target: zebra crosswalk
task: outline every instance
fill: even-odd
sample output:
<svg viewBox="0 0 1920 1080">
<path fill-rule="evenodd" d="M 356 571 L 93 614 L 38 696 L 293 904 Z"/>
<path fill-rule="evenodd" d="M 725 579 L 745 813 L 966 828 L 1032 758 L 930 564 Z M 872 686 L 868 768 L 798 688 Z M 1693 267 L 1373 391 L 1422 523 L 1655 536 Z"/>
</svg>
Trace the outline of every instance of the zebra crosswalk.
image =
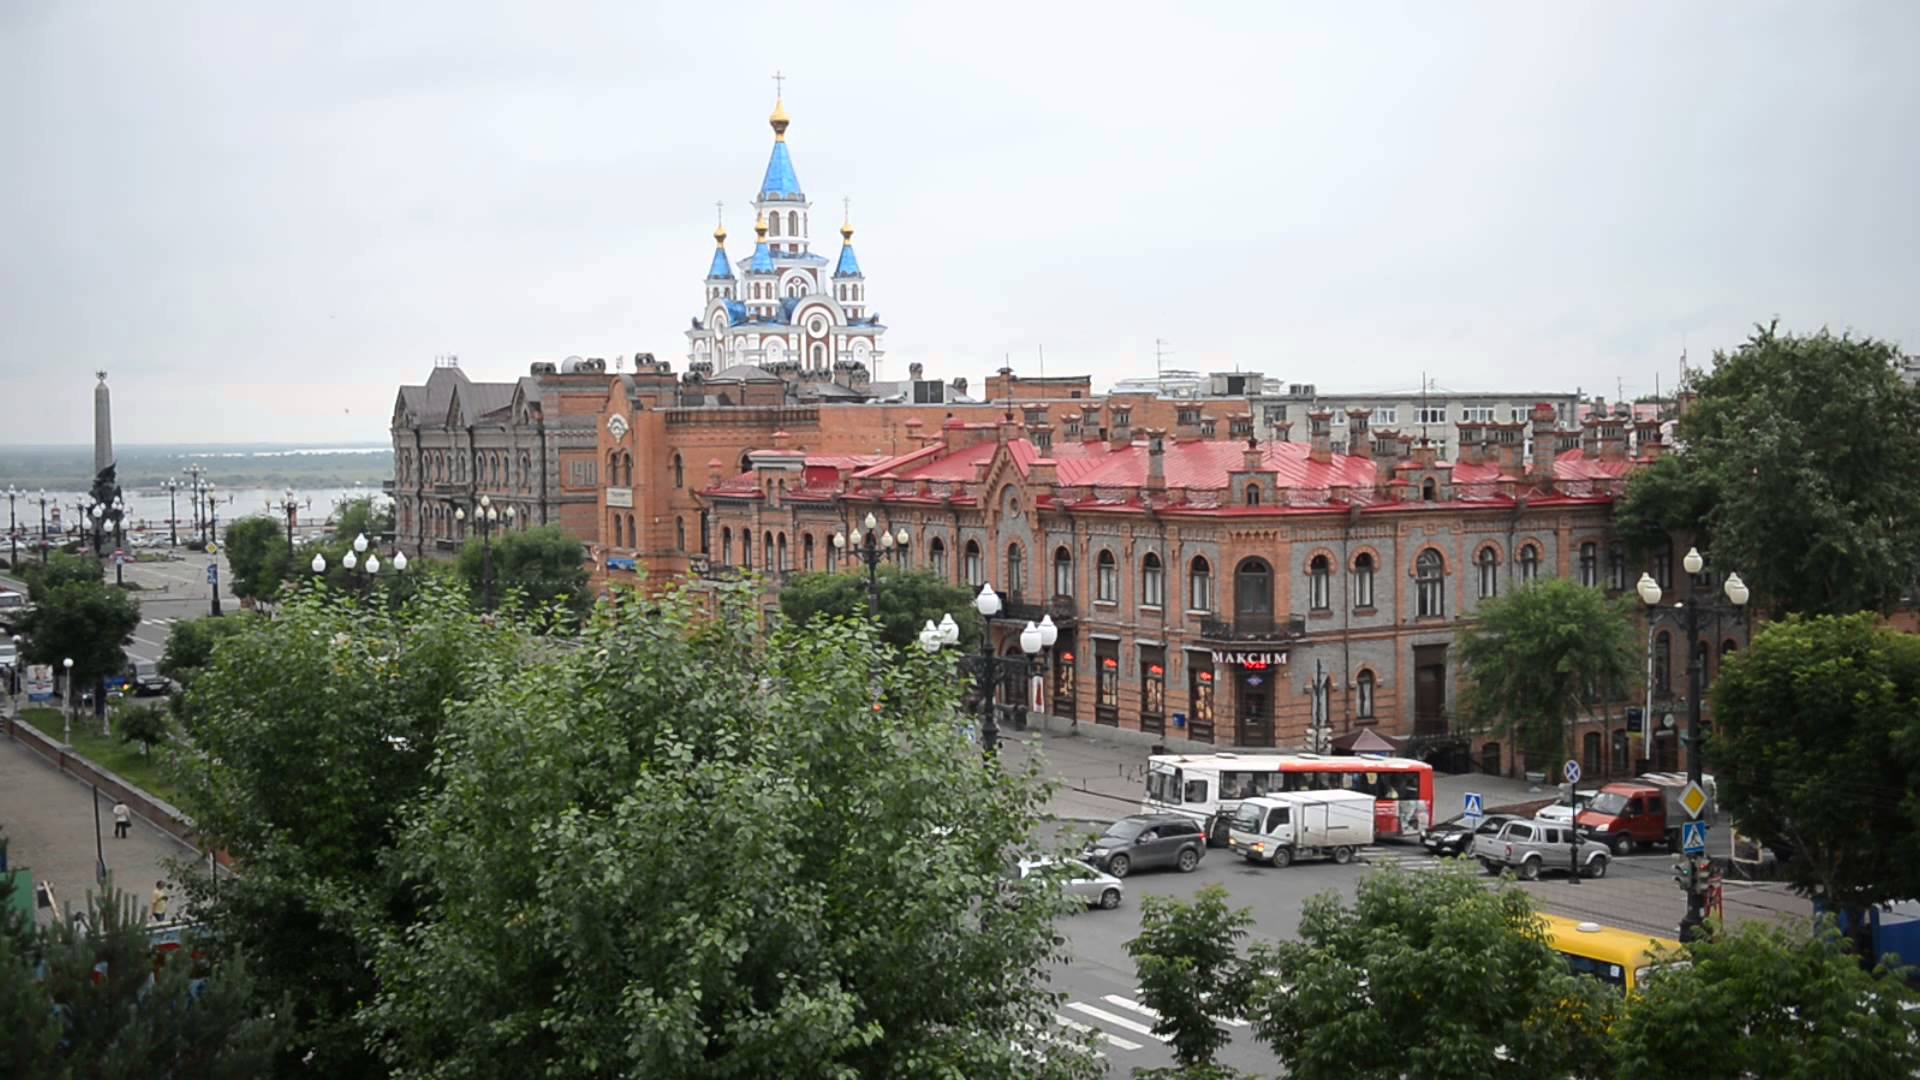
<svg viewBox="0 0 1920 1080">
<path fill-rule="evenodd" d="M 1446 864 L 1453 857 L 1435 855 L 1421 848 L 1405 847 L 1388 847 L 1380 845 L 1370 845 L 1360 849 L 1357 853 L 1359 860 L 1373 866 L 1393 866 L 1408 872 L 1422 872 L 1436 869 Z"/>
<path fill-rule="evenodd" d="M 1116 994 L 1104 994 L 1096 1001 L 1068 1000 L 1053 1018 L 1060 1028 L 1094 1044 L 1096 1056 L 1105 1057 L 1108 1051 L 1139 1052 L 1170 1041 L 1170 1037 L 1154 1033 L 1154 1028 L 1162 1018 L 1158 1012 L 1135 998 Z M 1217 1021 L 1235 1029 L 1248 1028 L 1250 1022 L 1236 1017 L 1215 1017 Z"/>
<path fill-rule="evenodd" d="M 142 625 L 161 627 L 169 627 L 175 625 L 181 621 L 177 618 L 144 618 L 140 621 Z"/>
</svg>

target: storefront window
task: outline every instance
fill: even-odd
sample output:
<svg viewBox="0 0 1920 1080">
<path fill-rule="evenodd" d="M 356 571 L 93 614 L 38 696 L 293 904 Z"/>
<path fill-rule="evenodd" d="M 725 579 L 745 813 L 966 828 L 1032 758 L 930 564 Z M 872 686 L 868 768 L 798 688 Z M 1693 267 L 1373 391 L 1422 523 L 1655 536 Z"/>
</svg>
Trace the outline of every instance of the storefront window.
<svg viewBox="0 0 1920 1080">
<path fill-rule="evenodd" d="M 1164 731 L 1165 703 L 1165 652 L 1163 648 L 1142 646 L 1140 657 L 1141 683 L 1141 730 L 1156 732 Z"/>
<path fill-rule="evenodd" d="M 1211 742 L 1214 736 L 1215 699 L 1215 676 L 1208 657 L 1202 653 L 1188 653 L 1189 737 L 1196 740 Z"/>
</svg>

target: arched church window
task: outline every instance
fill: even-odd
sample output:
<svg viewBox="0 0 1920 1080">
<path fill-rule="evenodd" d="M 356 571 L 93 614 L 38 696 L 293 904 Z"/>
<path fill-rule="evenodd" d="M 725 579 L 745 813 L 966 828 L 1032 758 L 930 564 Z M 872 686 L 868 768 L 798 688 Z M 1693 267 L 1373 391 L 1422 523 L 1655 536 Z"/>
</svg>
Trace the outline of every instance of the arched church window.
<svg viewBox="0 0 1920 1080">
<path fill-rule="evenodd" d="M 770 235 L 778 238 L 781 234 L 781 216 L 776 212 L 770 217 Z"/>
<path fill-rule="evenodd" d="M 824 344 L 816 343 L 811 348 L 811 357 L 812 363 L 815 368 L 824 368 L 826 364 L 826 348 Z"/>
<path fill-rule="evenodd" d="M 795 236 L 800 235 L 799 215 L 797 211 L 788 211 L 789 234 Z"/>
</svg>

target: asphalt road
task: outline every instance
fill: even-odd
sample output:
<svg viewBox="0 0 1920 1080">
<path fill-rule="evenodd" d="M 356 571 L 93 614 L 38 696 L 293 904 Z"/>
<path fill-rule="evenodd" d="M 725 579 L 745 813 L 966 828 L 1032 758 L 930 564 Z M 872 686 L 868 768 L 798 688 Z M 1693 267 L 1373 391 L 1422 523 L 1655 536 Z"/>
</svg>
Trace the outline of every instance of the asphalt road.
<svg viewBox="0 0 1920 1080">
<path fill-rule="evenodd" d="M 1140 933 L 1140 897 L 1146 894 L 1190 898 L 1206 885 L 1221 884 L 1229 891 L 1231 906 L 1248 908 L 1253 918 L 1249 941 L 1295 939 L 1303 901 L 1327 891 L 1350 900 L 1361 877 L 1382 864 L 1396 863 L 1409 873 L 1432 872 L 1440 863 L 1417 845 L 1388 842 L 1373 847 L 1351 865 L 1307 861 L 1282 869 L 1253 865 L 1219 847 L 1211 850 L 1195 872 L 1139 871 L 1125 879 L 1126 896 L 1118 910 L 1094 910 L 1064 918 L 1058 927 L 1069 959 L 1051 975 L 1052 988 L 1064 994 L 1050 1037 L 1090 1035 L 1113 1076 L 1128 1076 L 1134 1068 L 1173 1065 L 1165 1040 L 1151 1032 L 1157 1018 L 1144 1005 L 1126 943 Z M 1541 910 L 1671 937 L 1684 908 L 1684 897 L 1672 881 L 1669 855 L 1656 853 L 1616 859 L 1606 879 L 1569 884 L 1564 875 L 1522 884 Z M 1219 1062 L 1264 1076 L 1279 1072 L 1277 1061 L 1244 1023 L 1227 1020 L 1233 1038 Z M 1729 898 L 1729 917 L 1742 900 Z"/>
<path fill-rule="evenodd" d="M 230 594 L 230 570 L 223 553 L 215 557 L 187 551 L 184 547 L 173 550 L 174 558 L 164 562 L 130 563 L 121 569 L 125 579 L 142 587 L 133 593 L 140 605 L 142 618 L 125 649 L 131 659 L 158 661 L 173 627 L 178 623 L 210 614 L 211 588 L 205 578 L 209 562 L 218 562 L 223 613 L 239 611 L 239 600 Z M 0 575 L 4 587 L 25 590 L 17 578 Z M 107 566 L 108 581 L 113 580 L 114 568 Z M 149 549 L 167 552 L 167 548 Z"/>
</svg>

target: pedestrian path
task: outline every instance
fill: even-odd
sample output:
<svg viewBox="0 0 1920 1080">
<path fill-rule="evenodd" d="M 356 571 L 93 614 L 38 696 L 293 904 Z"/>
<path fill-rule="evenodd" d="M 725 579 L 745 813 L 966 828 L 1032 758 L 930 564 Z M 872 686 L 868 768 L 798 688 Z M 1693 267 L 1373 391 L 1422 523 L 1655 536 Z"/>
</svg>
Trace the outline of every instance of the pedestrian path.
<svg viewBox="0 0 1920 1080">
<path fill-rule="evenodd" d="M 1054 1017 L 1055 1023 L 1075 1037 L 1071 1039 L 1049 1038 L 1049 1041 L 1092 1042 L 1097 1056 L 1104 1057 L 1111 1051 L 1138 1053 L 1169 1042 L 1171 1037 L 1154 1033 L 1153 1028 L 1161 1019 L 1159 1013 L 1135 998 L 1114 994 L 1104 994 L 1096 1001 L 1068 1000 Z M 1244 1029 L 1250 1026 L 1248 1021 L 1235 1017 L 1215 1017 L 1217 1021 L 1231 1028 Z"/>
<path fill-rule="evenodd" d="M 169 627 L 175 625 L 181 621 L 179 618 L 144 618 L 140 621 L 142 625 L 161 627 Z"/>
</svg>

